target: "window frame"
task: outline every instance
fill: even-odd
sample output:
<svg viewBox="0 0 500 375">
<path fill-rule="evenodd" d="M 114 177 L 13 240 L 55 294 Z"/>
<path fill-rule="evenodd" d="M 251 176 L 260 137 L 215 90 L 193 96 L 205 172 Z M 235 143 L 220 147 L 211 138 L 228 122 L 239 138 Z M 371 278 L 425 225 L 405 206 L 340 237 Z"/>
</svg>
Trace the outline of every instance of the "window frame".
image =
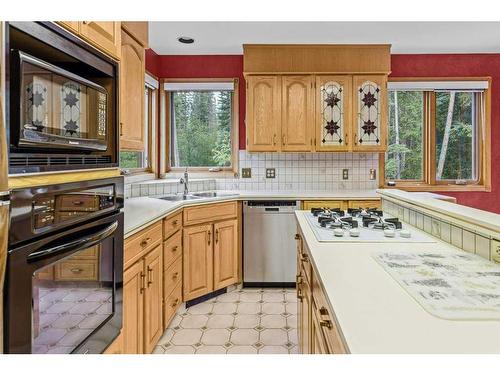
<svg viewBox="0 0 500 375">
<path fill-rule="evenodd" d="M 172 174 L 184 172 L 186 167 L 171 167 L 170 161 L 171 147 L 171 92 L 164 90 L 164 83 L 193 83 L 216 82 L 234 82 L 234 87 L 232 101 L 231 148 L 231 167 L 220 167 L 220 171 L 209 171 L 210 167 L 187 167 L 188 172 L 201 176 L 213 177 L 216 176 L 229 176 L 233 177 L 238 172 L 239 137 L 239 78 L 235 77 L 231 78 L 170 78 L 161 80 L 162 108 L 163 118 L 164 123 L 163 127 L 164 131 L 161 142 L 162 146 L 161 149 L 165 149 L 165 154 L 160 157 L 164 162 L 162 168 L 165 174 L 173 173 Z"/>
<path fill-rule="evenodd" d="M 424 91 L 423 158 L 423 180 L 394 180 L 397 186 L 389 186 L 385 177 L 385 153 L 379 154 L 379 186 L 383 188 L 396 188 L 408 191 L 480 191 L 491 192 L 491 186 L 491 77 L 389 77 L 389 82 L 447 81 L 488 81 L 488 89 L 484 90 L 482 97 L 484 102 L 484 113 L 475 110 L 476 121 L 478 125 L 476 129 L 478 155 L 477 166 L 477 181 L 468 181 L 464 184 L 450 183 L 450 180 L 436 180 L 436 157 L 435 142 L 436 108 L 435 91 Z"/>
<path fill-rule="evenodd" d="M 148 115 L 147 124 L 144 124 L 145 130 L 147 132 L 147 136 L 145 140 L 145 148 L 142 152 L 147 152 L 147 165 L 139 168 L 120 168 L 121 171 L 127 171 L 126 176 L 134 176 L 144 174 L 156 173 L 157 169 L 157 162 L 158 158 L 157 153 L 158 148 L 156 143 L 157 135 L 158 111 L 158 106 L 159 88 L 154 88 L 147 84 L 145 79 L 144 88 L 144 96 L 143 100 L 145 101 L 146 90 L 148 93 L 148 104 L 145 103 L 144 113 Z M 159 84 L 159 79 L 148 71 L 145 71 L 145 78 L 147 74 Z M 120 148 L 119 152 L 126 151 L 138 151 L 136 150 L 129 150 Z"/>
</svg>

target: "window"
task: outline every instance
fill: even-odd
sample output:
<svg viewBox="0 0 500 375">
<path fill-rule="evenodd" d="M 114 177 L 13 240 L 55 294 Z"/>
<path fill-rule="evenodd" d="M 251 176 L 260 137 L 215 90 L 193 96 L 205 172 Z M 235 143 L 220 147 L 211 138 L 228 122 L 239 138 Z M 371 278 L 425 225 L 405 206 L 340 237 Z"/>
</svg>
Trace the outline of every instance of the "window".
<svg viewBox="0 0 500 375">
<path fill-rule="evenodd" d="M 138 172 L 151 171 L 153 166 L 152 159 L 155 149 L 154 147 L 153 136 L 155 132 L 156 106 L 158 83 L 155 79 L 147 74 L 144 92 L 144 134 L 145 146 L 143 151 L 139 151 L 121 150 L 119 164 L 121 169 L 127 169 L 133 172 Z"/>
<path fill-rule="evenodd" d="M 208 81 L 204 82 L 169 82 L 164 85 L 168 92 L 169 106 L 169 158 L 171 170 L 189 168 L 196 170 L 234 170 L 237 150 L 237 134 L 238 118 L 236 109 L 237 94 L 235 81 L 231 80 L 227 82 Z"/>
<path fill-rule="evenodd" d="M 490 143 L 489 104 L 490 100 L 489 79 L 482 80 L 424 81 L 406 81 L 399 79 L 388 84 L 389 103 L 388 118 L 389 140 L 386 154 L 380 161 L 384 163 L 385 181 L 394 181 L 396 186 L 410 190 L 490 190 L 490 164 L 488 160 Z"/>
</svg>

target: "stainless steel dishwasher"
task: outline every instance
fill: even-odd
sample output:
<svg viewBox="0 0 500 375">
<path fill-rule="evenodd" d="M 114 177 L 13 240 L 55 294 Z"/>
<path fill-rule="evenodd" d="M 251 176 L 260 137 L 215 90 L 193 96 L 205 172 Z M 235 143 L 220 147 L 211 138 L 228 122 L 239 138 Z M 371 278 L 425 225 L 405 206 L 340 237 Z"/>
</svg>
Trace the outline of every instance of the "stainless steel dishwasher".
<svg viewBox="0 0 500 375">
<path fill-rule="evenodd" d="M 243 281 L 245 286 L 284 286 L 291 287 L 295 286 L 296 266 L 296 246 L 294 238 L 296 231 L 296 224 L 294 211 L 300 209 L 300 201 L 272 200 L 264 201 L 243 201 L 244 245 Z"/>
</svg>

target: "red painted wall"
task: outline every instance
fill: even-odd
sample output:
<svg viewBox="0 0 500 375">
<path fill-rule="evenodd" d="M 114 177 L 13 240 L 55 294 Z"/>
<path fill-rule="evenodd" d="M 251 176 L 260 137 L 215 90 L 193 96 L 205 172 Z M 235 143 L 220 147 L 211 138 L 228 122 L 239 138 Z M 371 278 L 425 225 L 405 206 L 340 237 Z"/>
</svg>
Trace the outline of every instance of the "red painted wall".
<svg viewBox="0 0 500 375">
<path fill-rule="evenodd" d="M 436 54 L 432 55 L 392 55 L 391 59 L 392 77 L 434 77 L 491 76 L 493 80 L 492 87 L 492 106 L 491 110 L 492 132 L 492 166 L 500 165 L 500 85 L 494 84 L 500 81 L 500 54 Z M 146 68 L 152 73 L 161 78 L 216 78 L 239 77 L 239 108 L 240 118 L 239 145 L 240 149 L 245 149 L 245 126 L 244 122 L 245 108 L 245 88 L 243 76 L 243 55 L 174 56 L 158 55 L 152 51 L 148 51 L 146 55 Z M 470 206 L 494 212 L 500 213 L 500 171 L 492 167 L 492 192 L 458 193 L 444 193 L 456 197 L 459 203 Z"/>
</svg>

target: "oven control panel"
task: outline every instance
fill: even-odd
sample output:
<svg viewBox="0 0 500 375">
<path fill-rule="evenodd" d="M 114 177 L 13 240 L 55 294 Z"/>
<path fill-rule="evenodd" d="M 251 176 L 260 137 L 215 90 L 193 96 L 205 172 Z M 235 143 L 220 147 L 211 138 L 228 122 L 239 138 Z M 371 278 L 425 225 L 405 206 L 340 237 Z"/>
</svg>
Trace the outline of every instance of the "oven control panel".
<svg viewBox="0 0 500 375">
<path fill-rule="evenodd" d="M 33 217 L 33 227 L 35 231 L 45 228 L 51 227 L 55 225 L 84 218 L 93 215 L 110 208 L 114 207 L 115 201 L 114 186 L 108 186 L 75 192 L 59 193 L 49 196 L 34 197 L 32 209 Z"/>
</svg>

